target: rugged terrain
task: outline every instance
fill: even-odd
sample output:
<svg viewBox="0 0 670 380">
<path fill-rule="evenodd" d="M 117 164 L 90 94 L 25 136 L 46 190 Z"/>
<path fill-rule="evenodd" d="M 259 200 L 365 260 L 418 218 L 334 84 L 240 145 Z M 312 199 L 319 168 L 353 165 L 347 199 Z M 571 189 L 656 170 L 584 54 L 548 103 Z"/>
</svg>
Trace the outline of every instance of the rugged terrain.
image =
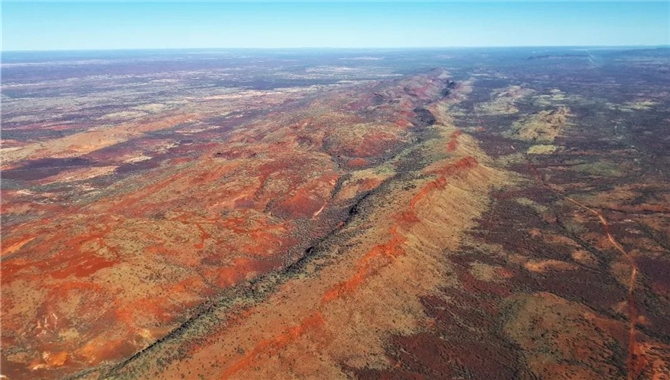
<svg viewBox="0 0 670 380">
<path fill-rule="evenodd" d="M 561 55 L 553 61 L 526 59 L 546 52 L 520 50 L 277 52 L 177 52 L 115 57 L 49 57 L 16 55 L 3 62 L 2 119 L 2 374 L 10 379 L 54 378 L 185 379 L 351 378 L 428 379 L 474 378 L 481 379 L 670 379 L 670 137 L 670 74 L 667 50 L 611 50 Z"/>
</svg>

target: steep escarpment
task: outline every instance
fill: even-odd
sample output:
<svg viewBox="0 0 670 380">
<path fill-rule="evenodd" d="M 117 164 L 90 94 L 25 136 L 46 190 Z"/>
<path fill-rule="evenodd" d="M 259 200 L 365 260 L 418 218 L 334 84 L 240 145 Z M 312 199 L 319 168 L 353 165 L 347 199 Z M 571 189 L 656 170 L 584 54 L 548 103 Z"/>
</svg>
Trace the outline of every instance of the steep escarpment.
<svg viewBox="0 0 670 380">
<path fill-rule="evenodd" d="M 489 205 L 489 191 L 511 180 L 506 174 L 489 166 L 492 162 L 477 146 L 476 141 L 452 126 L 432 125 L 436 137 L 410 149 L 414 160 L 424 168 L 413 172 L 399 173 L 365 199 L 354 217 L 341 229 L 318 246 L 294 274 L 280 281 L 266 298 L 240 311 L 240 317 L 230 316 L 218 331 L 200 340 L 197 327 L 143 357 L 139 357 L 110 375 L 123 378 L 139 378 L 152 373 L 158 378 L 175 378 L 182 374 L 224 379 L 287 378 L 318 376 L 325 378 L 347 378 L 355 369 L 374 368 L 394 368 L 385 353 L 386 342 L 393 334 L 409 334 L 422 329 L 430 323 L 423 310 L 421 299 L 432 295 L 442 288 L 458 281 L 444 253 L 458 248 L 466 232 Z M 184 355 L 170 355 L 176 350 Z"/>
<path fill-rule="evenodd" d="M 98 131 L 87 131 L 42 143 L 46 148 L 34 150 L 30 144 L 13 152 L 6 161 L 17 167 L 2 173 L 27 188 L 3 192 L 3 216 L 9 223 L 3 230 L 3 373 L 13 377 L 28 373 L 44 378 L 63 377 L 87 368 L 106 368 L 145 349 L 199 314 L 203 306 L 226 290 L 253 281 L 271 272 L 281 271 L 302 259 L 310 247 L 342 227 L 355 203 L 396 175 L 401 154 L 425 137 L 428 124 L 416 125 L 416 120 L 431 114 L 422 107 L 436 99 L 447 84 L 440 71 L 367 85 L 354 84 L 314 94 L 307 89 L 278 109 L 222 126 L 211 124 L 217 106 L 232 99 L 205 98 L 186 108 L 193 112 L 176 119 L 176 109 Z M 288 94 L 267 94 L 268 99 L 254 95 L 233 100 L 256 105 L 285 101 Z M 51 170 L 36 178 L 21 176 L 37 162 Z M 70 145 L 74 141 L 94 141 L 96 145 L 73 149 Z M 382 93 L 386 101 L 376 102 L 374 93 Z"/>
</svg>

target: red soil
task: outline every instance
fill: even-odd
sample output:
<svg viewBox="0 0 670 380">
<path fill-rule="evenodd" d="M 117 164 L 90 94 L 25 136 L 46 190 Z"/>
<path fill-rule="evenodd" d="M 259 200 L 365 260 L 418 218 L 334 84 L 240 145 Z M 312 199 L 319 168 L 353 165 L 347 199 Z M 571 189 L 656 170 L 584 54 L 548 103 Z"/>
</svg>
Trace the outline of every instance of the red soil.
<svg viewBox="0 0 670 380">
<path fill-rule="evenodd" d="M 2 212 L 19 220 L 3 232 L 2 271 L 3 299 L 3 343 L 26 352 L 28 359 L 7 363 L 9 377 L 38 366 L 37 378 L 62 378 L 98 364 L 112 364 L 146 347 L 169 332 L 191 309 L 222 290 L 282 267 L 290 254 L 303 252 L 314 241 L 341 225 L 355 199 L 381 185 L 383 178 L 365 178 L 349 185 L 348 196 L 331 200 L 337 181 L 355 169 L 371 167 L 404 146 L 414 111 L 424 99 L 439 91 L 439 85 L 422 76 L 409 95 L 403 89 L 404 83 L 379 84 L 380 89 L 356 88 L 344 94 L 336 91 L 299 106 L 290 103 L 280 112 L 246 120 L 243 128 L 226 130 L 224 140 L 219 130 L 189 133 L 189 142 L 180 144 L 185 135 L 164 131 L 179 124 L 202 123 L 210 116 L 220 115 L 220 109 L 195 104 L 100 130 L 90 130 L 43 143 L 47 148 L 29 154 L 33 157 L 83 157 L 110 167 L 133 166 L 104 179 L 89 178 L 64 189 L 62 194 L 3 193 Z M 357 265 L 357 272 L 323 295 L 324 302 L 348 295 L 385 263 L 402 254 L 403 231 L 419 221 L 413 209 L 397 213 L 387 241 L 372 248 Z M 320 324 L 318 314 L 258 346 L 258 351 L 276 349 Z M 372 111 L 348 110 L 340 106 L 357 101 L 373 108 L 371 92 L 382 92 L 400 106 L 381 104 Z M 123 162 L 144 154 L 152 157 L 150 166 Z M 34 327 L 37 320 L 45 331 L 45 315 L 49 331 L 37 337 Z M 324 148 L 328 135 L 335 139 L 332 152 Z M 159 130 L 168 137 L 151 137 L 143 133 Z M 341 168 L 338 154 L 351 159 Z M 435 173 L 444 177 L 458 170 Z M 244 102 L 263 102 L 259 97 Z M 20 154 L 13 157 L 20 166 Z"/>
<path fill-rule="evenodd" d="M 347 162 L 347 167 L 350 168 L 354 169 L 363 168 L 369 166 L 370 164 L 368 161 L 362 158 L 356 158 Z"/>
<path fill-rule="evenodd" d="M 446 148 L 447 152 L 453 152 L 458 146 L 458 137 L 463 134 L 461 130 L 456 130 L 450 135 L 450 139 L 447 144 Z"/>
</svg>

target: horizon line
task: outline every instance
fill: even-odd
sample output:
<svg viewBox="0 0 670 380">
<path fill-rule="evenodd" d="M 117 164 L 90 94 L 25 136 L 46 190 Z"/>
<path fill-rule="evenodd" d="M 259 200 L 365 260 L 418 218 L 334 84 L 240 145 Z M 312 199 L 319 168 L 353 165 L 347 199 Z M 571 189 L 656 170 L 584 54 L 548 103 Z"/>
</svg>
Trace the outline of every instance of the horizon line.
<svg viewBox="0 0 670 380">
<path fill-rule="evenodd" d="M 125 51 L 168 51 L 191 50 L 299 50 L 416 50 L 455 49 L 500 49 L 523 48 L 655 48 L 670 48 L 670 44 L 638 44 L 634 45 L 519 45 L 497 46 L 430 46 L 418 47 L 414 46 L 396 47 L 332 47 L 324 46 L 320 47 L 316 46 L 292 47 L 169 47 L 147 48 L 93 48 L 71 49 L 51 49 L 37 50 L 33 49 L 5 50 L 0 50 L 0 53 L 17 53 L 68 52 L 102 52 Z"/>
</svg>

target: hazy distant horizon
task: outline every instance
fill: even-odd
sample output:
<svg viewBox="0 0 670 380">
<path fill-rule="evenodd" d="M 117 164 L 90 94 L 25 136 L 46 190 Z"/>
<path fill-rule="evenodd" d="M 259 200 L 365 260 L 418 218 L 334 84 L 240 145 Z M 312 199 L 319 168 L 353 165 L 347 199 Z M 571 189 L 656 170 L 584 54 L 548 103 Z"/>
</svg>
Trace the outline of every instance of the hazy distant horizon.
<svg viewBox="0 0 670 380">
<path fill-rule="evenodd" d="M 650 49 L 657 48 L 661 49 L 670 48 L 670 44 L 652 45 L 607 45 L 581 46 L 577 45 L 517 46 L 455 46 L 399 47 L 296 47 L 236 47 L 232 48 L 226 47 L 175 48 L 146 48 L 72 49 L 32 50 L 2 50 L 3 54 L 24 53 L 66 53 L 70 52 L 74 53 L 97 52 L 140 52 L 147 51 L 166 52 L 191 51 L 195 52 L 200 51 L 307 51 L 312 50 L 316 51 L 320 50 L 337 51 L 392 51 L 415 50 L 454 50 L 499 49 L 549 49 L 572 50 L 591 50 L 595 49 L 602 50 L 635 49 Z"/>
<path fill-rule="evenodd" d="M 195 3 L 155 2 L 148 3 L 122 2 L 109 3 L 95 2 L 60 3 L 3 2 L 3 52 L 201 49 L 409 49 L 528 47 L 647 47 L 670 45 L 670 3 L 662 2 L 438 2 L 422 3 L 384 2 L 362 3 L 345 2 L 335 3 L 311 2 L 289 3 L 237 3 L 217 2 Z"/>
</svg>

